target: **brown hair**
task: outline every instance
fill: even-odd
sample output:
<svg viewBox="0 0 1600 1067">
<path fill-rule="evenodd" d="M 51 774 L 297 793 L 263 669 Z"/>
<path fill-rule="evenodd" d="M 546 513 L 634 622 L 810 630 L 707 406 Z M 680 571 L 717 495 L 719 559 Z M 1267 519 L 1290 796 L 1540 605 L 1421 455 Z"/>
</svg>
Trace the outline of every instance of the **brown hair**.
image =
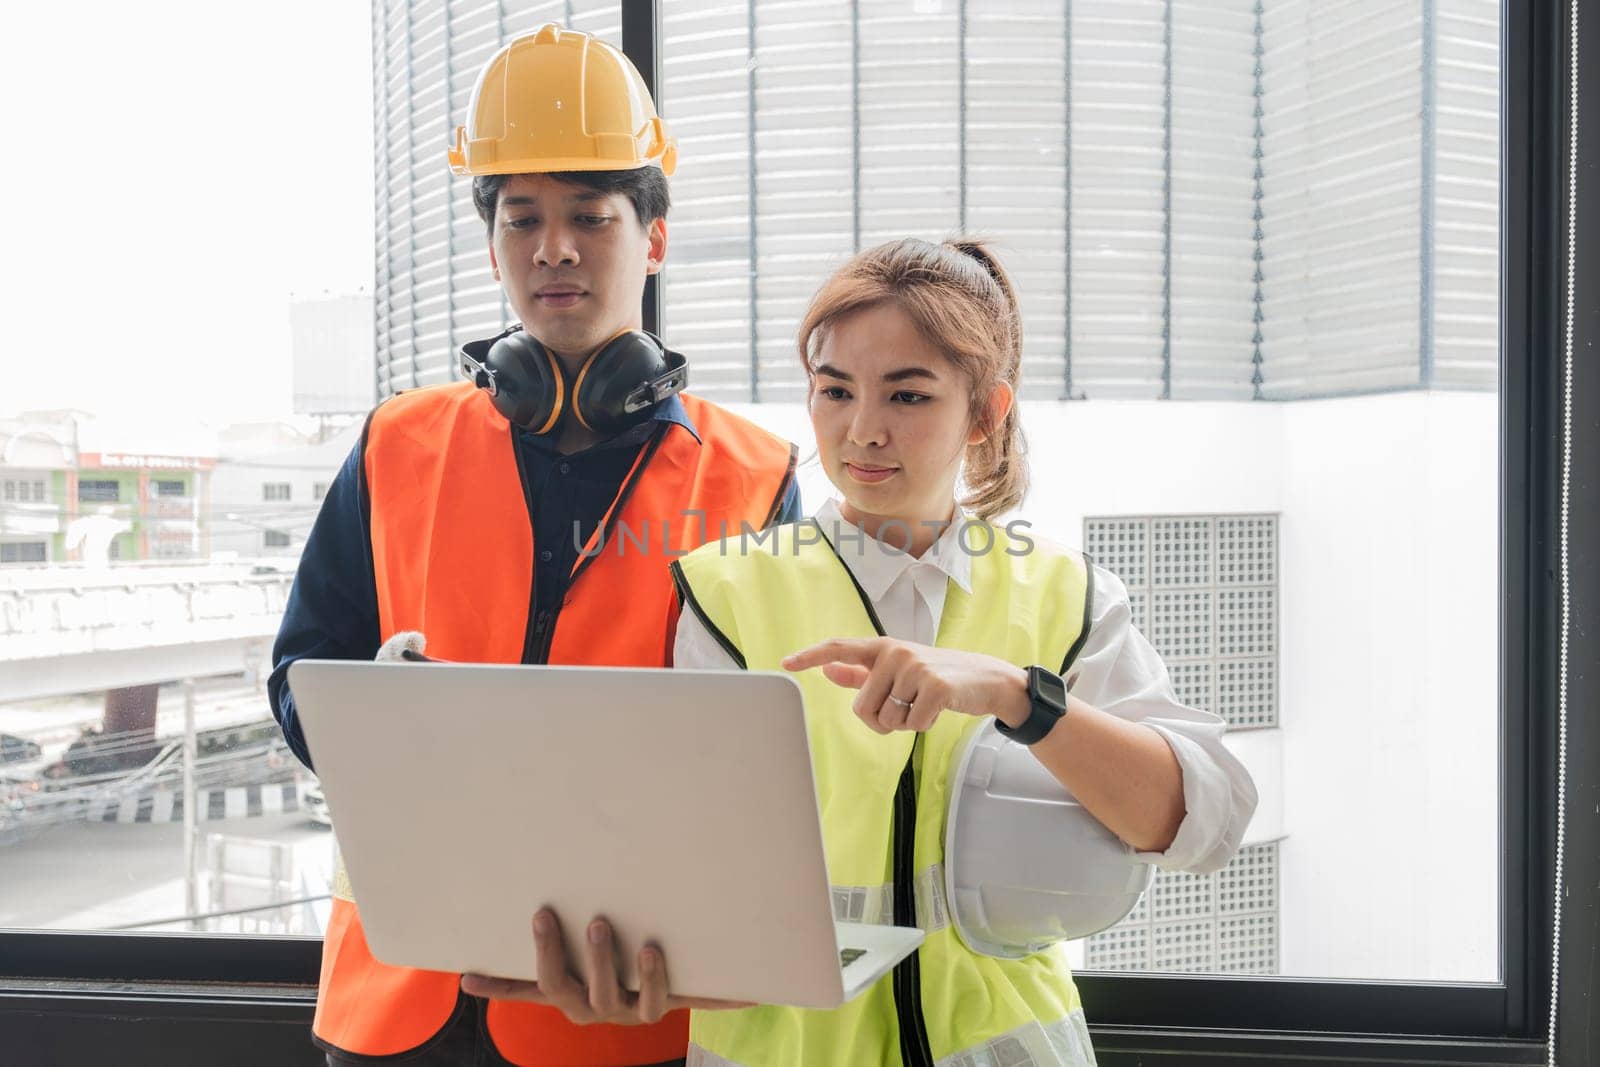
<svg viewBox="0 0 1600 1067">
<path fill-rule="evenodd" d="M 1014 285 L 984 242 L 971 238 L 952 239 L 938 244 L 909 237 L 860 252 L 834 273 L 814 296 L 800 327 L 797 346 L 809 380 L 814 384 L 812 368 L 831 325 L 847 315 L 882 303 L 892 303 L 906 313 L 926 340 L 940 350 L 970 381 L 969 417 L 973 425 L 983 425 L 987 400 L 998 383 L 1007 382 L 1017 391 L 1022 349 L 1022 325 Z M 1021 503 L 1028 485 L 1025 439 L 1020 424 L 1019 406 L 1015 401 L 1000 427 L 986 426 L 987 439 L 967 448 L 963 480 L 969 491 L 960 503 L 987 521 Z"/>
</svg>

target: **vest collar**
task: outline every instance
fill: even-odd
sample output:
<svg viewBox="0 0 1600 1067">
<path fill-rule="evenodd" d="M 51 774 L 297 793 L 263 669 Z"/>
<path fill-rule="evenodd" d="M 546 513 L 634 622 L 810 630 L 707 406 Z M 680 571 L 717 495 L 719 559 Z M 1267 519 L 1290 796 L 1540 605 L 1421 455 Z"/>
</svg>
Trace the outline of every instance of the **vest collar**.
<svg viewBox="0 0 1600 1067">
<path fill-rule="evenodd" d="M 851 571 L 862 589 L 874 603 L 880 602 L 897 580 L 907 574 L 919 588 L 953 580 L 964 592 L 971 593 L 972 560 L 961 544 L 961 523 L 973 520 L 957 507 L 956 517 L 920 559 L 890 547 L 861 531 L 842 516 L 837 498 L 829 500 L 818 509 L 815 520 Z M 932 590 L 924 589 L 925 597 Z"/>
<path fill-rule="evenodd" d="M 658 423 L 671 423 L 682 427 L 692 435 L 697 443 L 702 443 L 701 435 L 679 395 L 674 394 L 657 405 L 652 415 L 652 421 Z"/>
</svg>

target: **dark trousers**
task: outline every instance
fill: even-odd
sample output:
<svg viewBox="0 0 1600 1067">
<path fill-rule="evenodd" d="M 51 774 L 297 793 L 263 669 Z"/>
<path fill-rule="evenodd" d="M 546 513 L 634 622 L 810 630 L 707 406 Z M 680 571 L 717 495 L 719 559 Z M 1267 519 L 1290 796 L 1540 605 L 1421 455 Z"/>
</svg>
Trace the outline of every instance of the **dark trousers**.
<svg viewBox="0 0 1600 1067">
<path fill-rule="evenodd" d="M 487 1000 L 461 994 L 454 1012 L 444 1028 L 426 1044 L 409 1052 L 380 1057 L 360 1056 L 327 1051 L 328 1067 L 354 1067 L 365 1064 L 393 1064 L 408 1067 L 515 1067 L 499 1053 L 487 1031 Z M 684 1059 L 676 1059 L 650 1067 L 684 1067 Z"/>
</svg>

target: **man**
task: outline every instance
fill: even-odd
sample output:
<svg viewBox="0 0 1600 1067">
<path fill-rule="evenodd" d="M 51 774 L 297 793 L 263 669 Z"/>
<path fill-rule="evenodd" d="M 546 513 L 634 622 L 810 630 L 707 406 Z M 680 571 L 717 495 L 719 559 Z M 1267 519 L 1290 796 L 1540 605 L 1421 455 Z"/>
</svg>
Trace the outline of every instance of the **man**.
<svg viewBox="0 0 1600 1067">
<path fill-rule="evenodd" d="M 369 659 L 397 633 L 421 631 L 430 655 L 451 660 L 638 666 L 666 665 L 678 608 L 666 563 L 725 529 L 799 518 L 793 446 L 709 402 L 675 391 L 675 366 L 639 330 L 644 280 L 662 268 L 667 248 L 668 182 L 677 152 L 638 74 L 621 52 L 595 39 L 548 25 L 510 42 L 486 66 L 450 160 L 456 172 L 473 175 L 473 198 L 488 228 L 490 262 L 523 331 L 463 347 L 463 363 L 474 380 L 406 392 L 378 406 L 331 488 L 306 547 L 277 640 L 269 691 L 276 715 L 296 755 L 311 765 L 284 672 L 299 657 Z M 687 1040 L 687 1012 L 674 1010 L 655 1024 L 575 1026 L 549 1006 L 466 997 L 457 975 L 390 967 L 373 959 L 342 871 L 325 942 L 314 1034 L 332 1065 L 398 1059 L 410 1064 L 633 1065 L 680 1062 Z M 635 386 L 639 366 L 650 366 L 644 386 Z"/>
</svg>

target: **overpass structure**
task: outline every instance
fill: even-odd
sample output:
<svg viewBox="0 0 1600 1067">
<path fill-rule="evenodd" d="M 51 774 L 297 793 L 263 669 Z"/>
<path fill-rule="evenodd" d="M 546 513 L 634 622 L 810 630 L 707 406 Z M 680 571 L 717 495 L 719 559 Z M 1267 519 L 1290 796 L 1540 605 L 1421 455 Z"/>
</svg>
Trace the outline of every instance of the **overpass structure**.
<svg viewBox="0 0 1600 1067">
<path fill-rule="evenodd" d="M 242 561 L 235 562 L 141 563 L 79 568 L 65 565 L 0 570 L 0 704 L 75 694 L 115 690 L 226 674 L 253 673 L 267 660 L 294 574 L 284 562 Z"/>
<path fill-rule="evenodd" d="M 293 579 L 292 561 L 243 560 L 17 568 L 0 569 L 0 726 L 27 720 L 42 726 L 28 731 L 38 759 L 0 765 L 0 831 L 16 831 L 75 821 L 184 821 L 193 840 L 200 819 L 296 810 L 304 777 L 271 723 L 259 684 Z M 171 707 L 158 716 L 160 686 L 183 682 L 181 723 Z M 244 675 L 243 686 L 222 676 Z"/>
</svg>

